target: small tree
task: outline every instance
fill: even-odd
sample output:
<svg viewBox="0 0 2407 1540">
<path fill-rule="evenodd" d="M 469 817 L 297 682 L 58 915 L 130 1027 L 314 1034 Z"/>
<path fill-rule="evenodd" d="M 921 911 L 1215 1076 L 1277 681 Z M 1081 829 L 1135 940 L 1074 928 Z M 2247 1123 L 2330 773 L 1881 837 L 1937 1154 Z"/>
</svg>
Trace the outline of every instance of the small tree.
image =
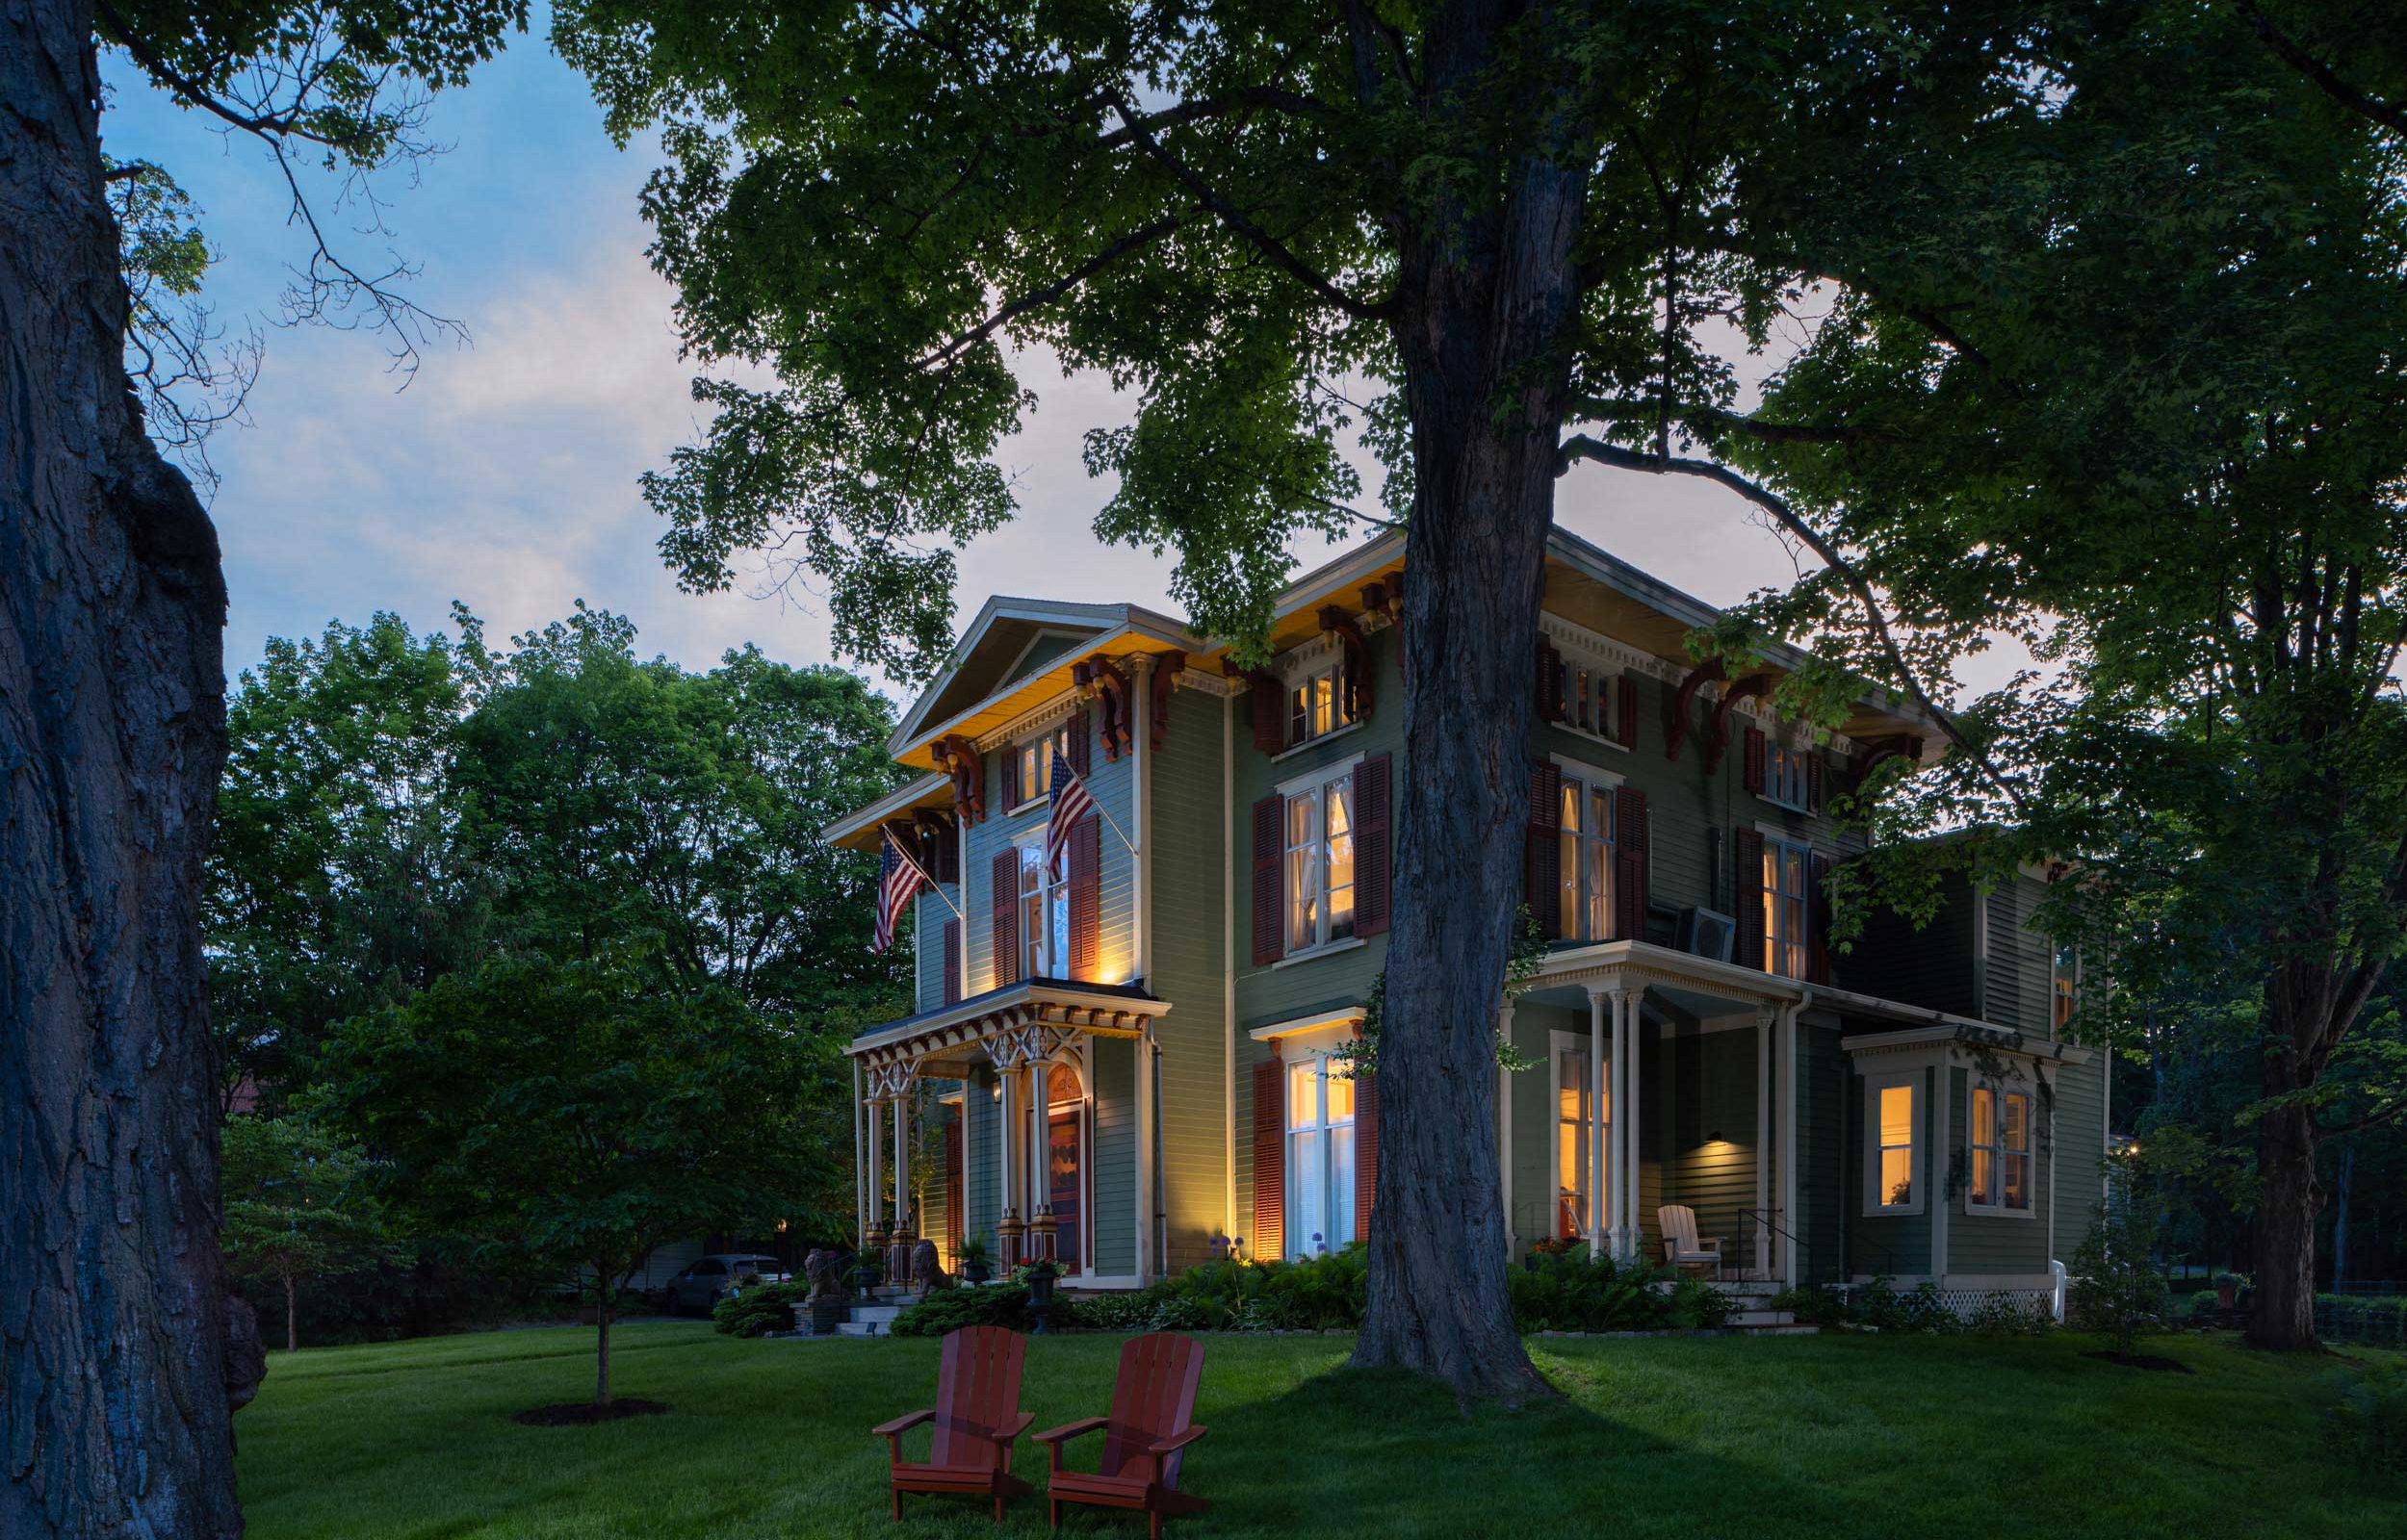
<svg viewBox="0 0 2407 1540">
<path fill-rule="evenodd" d="M 298 1117 L 237 1117 L 228 1123 L 222 1135 L 221 1164 L 224 1211 L 220 1245 L 236 1273 L 274 1279 L 284 1293 L 287 1350 L 298 1348 L 297 1287 L 301 1280 L 375 1264 L 392 1250 L 383 1206 L 370 1189 L 369 1172 L 359 1152 Z"/>
<path fill-rule="evenodd" d="M 595 1408 L 610 1404 L 609 1336 L 617 1293 L 654 1248 L 678 1234 L 756 1227 L 822 1204 L 833 1181 L 832 1151 L 809 1136 L 803 1110 L 835 1097 L 833 1050 L 766 1019 L 722 986 L 676 993 L 655 972 L 608 959 L 594 962 L 496 962 L 464 978 L 442 981 L 401 1006 L 345 1024 L 328 1048 L 328 1094 L 343 1118 L 387 1162 L 395 1189 L 432 1222 L 487 1236 L 494 1256 L 575 1273 L 597 1297 Z"/>
<path fill-rule="evenodd" d="M 2134 1164 L 2124 1159 L 2110 1174 L 2109 1197 L 2095 1208 L 2087 1235 L 2073 1255 L 2074 1281 L 2069 1302 L 2074 1324 L 2108 1336 L 2120 1361 L 2132 1362 L 2140 1337 L 2162 1328 L 2169 1306 L 2168 1288 L 2153 1258 L 2159 1222 L 2155 1196 Z"/>
</svg>

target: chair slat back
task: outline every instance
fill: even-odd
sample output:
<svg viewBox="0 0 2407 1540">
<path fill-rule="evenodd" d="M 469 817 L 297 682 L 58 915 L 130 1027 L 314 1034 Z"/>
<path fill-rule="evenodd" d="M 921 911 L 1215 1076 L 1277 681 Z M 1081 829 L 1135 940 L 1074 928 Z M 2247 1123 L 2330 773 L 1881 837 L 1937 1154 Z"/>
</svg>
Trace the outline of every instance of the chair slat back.
<svg viewBox="0 0 2407 1540">
<path fill-rule="evenodd" d="M 931 1464 L 955 1469 L 989 1469 L 996 1463 L 998 1451 L 994 1433 L 1018 1413 L 1025 1342 L 1020 1333 L 999 1326 L 978 1325 L 956 1329 L 943 1340 Z"/>
<path fill-rule="evenodd" d="M 1699 1247 L 1695 1214 L 1692 1207 L 1674 1205 L 1658 1208 L 1659 1227 L 1665 1239 L 1671 1242 L 1679 1252 L 1695 1252 Z"/>
<path fill-rule="evenodd" d="M 1123 1469 L 1139 1459 L 1151 1444 L 1177 1434 L 1191 1425 L 1204 1357 L 1203 1346 L 1174 1332 L 1138 1335 L 1123 1347 L 1100 1470 L 1107 1477 L 1138 1474 Z M 1183 1454 L 1181 1450 L 1166 1459 L 1159 1481 L 1166 1487 L 1176 1487 Z"/>
</svg>

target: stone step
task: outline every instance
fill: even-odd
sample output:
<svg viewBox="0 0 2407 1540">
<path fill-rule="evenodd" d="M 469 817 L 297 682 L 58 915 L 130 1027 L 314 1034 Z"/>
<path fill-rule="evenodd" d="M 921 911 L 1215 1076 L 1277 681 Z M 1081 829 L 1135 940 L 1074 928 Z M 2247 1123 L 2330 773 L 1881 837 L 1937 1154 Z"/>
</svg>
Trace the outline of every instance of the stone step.
<svg viewBox="0 0 2407 1540">
<path fill-rule="evenodd" d="M 1792 1320 L 1781 1323 L 1755 1325 L 1739 1325 L 1738 1329 L 1749 1335 L 1817 1335 L 1822 1328 L 1816 1323 L 1796 1322 Z"/>
<path fill-rule="evenodd" d="M 1795 1318 L 1791 1312 L 1757 1309 L 1742 1309 L 1733 1313 L 1728 1319 L 1727 1324 L 1742 1327 L 1770 1327 L 1794 1323 Z"/>
<path fill-rule="evenodd" d="M 882 1323 L 893 1321 L 901 1311 L 901 1306 L 890 1304 L 861 1304 L 850 1307 L 849 1318 L 854 1322 L 873 1322 Z"/>
<path fill-rule="evenodd" d="M 838 1335 L 852 1337 L 869 1337 L 890 1335 L 887 1322 L 882 1320 L 870 1321 L 848 1321 L 839 1323 L 836 1329 Z"/>
</svg>

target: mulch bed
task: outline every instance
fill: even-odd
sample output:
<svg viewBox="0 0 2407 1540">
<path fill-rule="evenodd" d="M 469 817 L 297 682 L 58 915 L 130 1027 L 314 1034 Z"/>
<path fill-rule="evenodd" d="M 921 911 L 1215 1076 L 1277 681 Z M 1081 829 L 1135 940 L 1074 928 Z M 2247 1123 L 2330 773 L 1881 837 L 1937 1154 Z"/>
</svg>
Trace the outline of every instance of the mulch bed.
<svg viewBox="0 0 2407 1540">
<path fill-rule="evenodd" d="M 2090 1350 L 2083 1353 L 2083 1357 L 2137 1369 L 2172 1372 L 2187 1374 L 2195 1373 L 2191 1366 L 2175 1359 L 2160 1355 L 2140 1354 L 2125 1357 L 2111 1350 Z"/>
<path fill-rule="evenodd" d="M 664 1403 L 638 1398 L 619 1398 L 602 1406 L 589 1401 L 553 1404 L 512 1414 L 512 1420 L 522 1424 L 540 1426 L 561 1426 L 583 1425 L 664 1413 L 671 1409 Z"/>
</svg>

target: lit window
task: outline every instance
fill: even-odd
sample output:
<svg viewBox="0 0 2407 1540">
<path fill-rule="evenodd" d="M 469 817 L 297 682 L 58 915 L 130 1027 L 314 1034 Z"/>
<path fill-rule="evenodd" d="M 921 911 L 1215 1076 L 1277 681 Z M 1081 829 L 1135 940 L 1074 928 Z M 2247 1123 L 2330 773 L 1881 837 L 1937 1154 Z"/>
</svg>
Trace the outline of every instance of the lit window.
<svg viewBox="0 0 2407 1540">
<path fill-rule="evenodd" d="M 1867 1209 L 1872 1212 L 1919 1211 L 1916 1090 L 1911 1081 L 1868 1084 L 1867 1126 L 1869 1138 Z"/>
<path fill-rule="evenodd" d="M 1354 1145 L 1355 1090 L 1350 1070 L 1341 1065 L 1334 1068 L 1326 1054 L 1292 1061 L 1286 1072 L 1287 1172 L 1285 1256 L 1293 1259 L 1339 1249 L 1354 1238 L 1355 1150 Z"/>
<path fill-rule="evenodd" d="M 2070 947 L 2059 947 L 2055 951 L 2052 974 L 2052 1022 L 2059 1030 L 2068 1025 L 2078 1007 L 2080 967 L 2078 951 Z"/>
<path fill-rule="evenodd" d="M 1321 737 L 1354 721 L 1346 686 L 1346 670 L 1342 656 L 1293 682 L 1289 691 L 1289 730 L 1286 740 L 1289 748 Z"/>
<path fill-rule="evenodd" d="M 1617 734 L 1616 717 L 1611 707 L 1613 683 L 1607 672 L 1566 657 L 1557 663 L 1563 725 L 1609 738 Z"/>
<path fill-rule="evenodd" d="M 1352 937 L 1355 932 L 1355 834 L 1351 776 L 1347 772 L 1285 799 L 1284 875 L 1288 903 L 1286 948 L 1291 953 Z"/>
<path fill-rule="evenodd" d="M 1767 836 L 1763 849 L 1763 882 L 1764 966 L 1769 973 L 1800 980 L 1807 976 L 1811 852 L 1805 847 Z"/>
<path fill-rule="evenodd" d="M 1587 1049 L 1561 1049 L 1556 1056 L 1556 1119 L 1555 1149 L 1558 1179 L 1556 1236 L 1566 1239 L 1585 1239 L 1588 1232 L 1588 1176 L 1591 1161 L 1590 1105 L 1592 1098 L 1592 1063 Z"/>
<path fill-rule="evenodd" d="M 1020 847 L 1020 929 L 1023 977 L 1068 978 L 1069 894 L 1067 883 L 1054 881 L 1046 869 L 1041 843 L 1033 842 Z"/>
<path fill-rule="evenodd" d="M 1014 749 L 1018 763 L 1019 807 L 1049 795 L 1053 751 L 1057 746 L 1066 757 L 1070 756 L 1073 731 L 1079 718 L 1073 717 L 1050 732 L 1021 742 Z"/>
<path fill-rule="evenodd" d="M 1808 809 L 1810 791 L 1807 751 L 1772 744 L 1767 746 L 1763 796 L 1768 800 L 1799 812 Z"/>
<path fill-rule="evenodd" d="M 1586 783 L 1567 775 L 1562 779 L 1559 812 L 1559 935 L 1570 939 L 1600 940 L 1611 937 L 1615 823 L 1614 793 L 1610 785 Z"/>
<path fill-rule="evenodd" d="M 2032 1099 L 2024 1092 L 2001 1092 L 1989 1087 L 1976 1087 L 1972 1092 L 1970 1143 L 1971 1172 L 1966 1200 L 1971 1208 L 2001 1212 L 2029 1213 L 2032 1203 Z"/>
</svg>

